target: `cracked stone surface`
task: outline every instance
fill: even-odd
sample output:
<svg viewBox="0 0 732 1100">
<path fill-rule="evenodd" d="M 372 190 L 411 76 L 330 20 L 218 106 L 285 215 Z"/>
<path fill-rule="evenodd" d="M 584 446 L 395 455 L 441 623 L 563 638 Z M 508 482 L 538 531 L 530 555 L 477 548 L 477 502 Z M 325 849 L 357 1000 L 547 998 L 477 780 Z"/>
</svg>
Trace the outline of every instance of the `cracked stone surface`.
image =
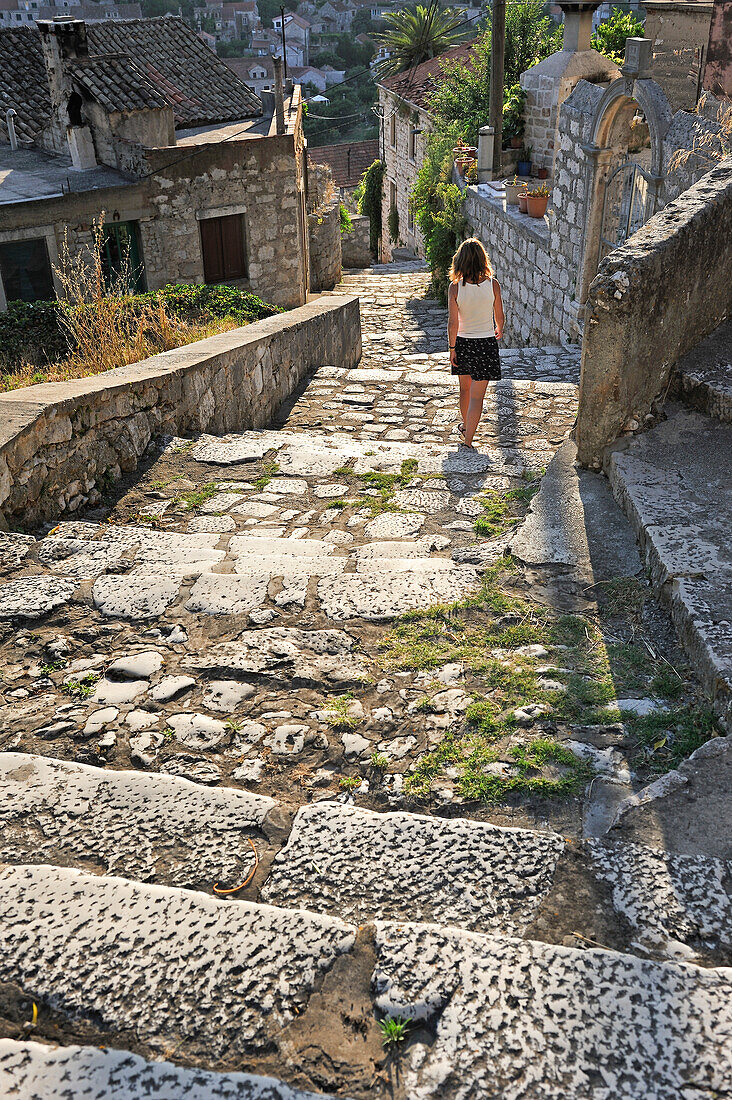
<svg viewBox="0 0 732 1100">
<path fill-rule="evenodd" d="M 70 600 L 78 587 L 74 580 L 63 580 L 49 576 L 35 576 L 23 579 L 5 582 L 0 588 L 0 619 L 22 617 L 34 619 L 39 618 Z"/>
<path fill-rule="evenodd" d="M 0 926 L 4 943 L 11 949 L 0 954 L 0 980 L 21 982 L 34 971 L 34 988 L 39 997 L 53 997 L 72 1013 L 92 1013 L 115 1029 L 137 1028 L 150 1038 L 177 1033 L 190 1047 L 216 1055 L 244 1052 L 267 1042 L 299 1011 L 334 960 L 353 946 L 356 930 L 336 919 L 242 902 L 219 901 L 196 892 L 132 883 L 115 877 L 93 878 L 72 870 L 25 866 L 0 870 Z"/>
<path fill-rule="evenodd" d="M 557 835 L 507 829 L 462 819 L 448 820 L 403 813 L 377 814 L 351 807 L 322 803 L 299 810 L 286 847 L 277 856 L 262 896 L 275 905 L 298 906 L 339 916 L 359 924 L 378 916 L 456 924 L 472 930 L 517 933 L 529 923 L 541 899 L 551 886 L 556 863 L 565 845 Z"/>
<path fill-rule="evenodd" d="M 216 880 L 234 881 L 251 863 L 251 850 L 246 842 L 246 836 L 261 838 L 261 826 L 276 803 L 269 798 L 244 791 L 202 788 L 184 779 L 131 772 L 119 772 L 10 752 L 0 754 L 0 861 L 19 863 L 51 863 L 98 867 L 104 872 L 143 881 L 164 881 L 172 885 L 209 889 Z"/>
<path fill-rule="evenodd" d="M 382 1012 L 431 1022 L 437 1034 L 431 1044 L 416 1043 L 402 1077 L 406 1095 L 415 1098 L 446 1097 L 463 1100 L 477 1096 L 513 1100 L 530 1096 L 539 1100 L 622 1096 L 674 1100 L 685 1093 L 708 1100 L 727 1091 L 732 1073 L 732 970 L 698 971 L 695 967 L 647 962 L 611 951 L 583 951 L 417 925 L 378 922 L 376 937 L 377 962 L 374 974 L 375 999 Z"/>
<path fill-rule="evenodd" d="M 184 1068 L 167 1061 L 148 1061 L 130 1052 L 77 1046 L 58 1048 L 37 1043 L 0 1039 L 0 1094 L 27 1099 L 40 1096 L 45 1100 L 69 1100 L 68 1083 L 73 1082 L 75 1096 L 91 1100 L 102 1100 L 113 1097 L 117 1100 L 139 1100 L 143 1097 L 154 1097 L 158 1100 L 293 1100 L 333 1100 L 321 1092 L 317 1094 L 292 1088 L 275 1078 L 239 1073 L 224 1074 Z"/>
</svg>

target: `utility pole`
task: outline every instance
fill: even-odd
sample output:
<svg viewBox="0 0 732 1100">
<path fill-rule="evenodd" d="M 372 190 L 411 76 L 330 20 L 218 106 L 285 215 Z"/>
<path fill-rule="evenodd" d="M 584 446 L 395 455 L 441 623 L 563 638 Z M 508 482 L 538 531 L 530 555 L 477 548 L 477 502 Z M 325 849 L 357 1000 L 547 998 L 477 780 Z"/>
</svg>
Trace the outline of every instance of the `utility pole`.
<svg viewBox="0 0 732 1100">
<path fill-rule="evenodd" d="M 280 6 L 281 18 L 282 44 L 283 55 L 284 77 L 286 80 L 288 73 L 287 70 L 286 45 L 285 16 L 285 6 Z"/>
<path fill-rule="evenodd" d="M 492 0 L 491 47 L 490 96 L 490 123 L 494 131 L 493 162 L 493 179 L 498 178 L 501 170 L 502 130 L 505 40 L 506 0 Z"/>
</svg>

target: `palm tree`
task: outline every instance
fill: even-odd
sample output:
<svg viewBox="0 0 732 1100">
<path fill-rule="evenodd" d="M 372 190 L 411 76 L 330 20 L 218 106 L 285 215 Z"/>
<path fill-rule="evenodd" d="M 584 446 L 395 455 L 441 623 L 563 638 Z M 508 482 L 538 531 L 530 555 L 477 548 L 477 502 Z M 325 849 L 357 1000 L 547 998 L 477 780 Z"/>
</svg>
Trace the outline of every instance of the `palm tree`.
<svg viewBox="0 0 732 1100">
<path fill-rule="evenodd" d="M 465 26 L 465 11 L 455 9 L 437 10 L 437 0 L 433 0 L 429 8 L 419 5 L 414 9 L 401 10 L 386 17 L 388 29 L 377 37 L 380 43 L 388 49 L 390 56 L 378 66 L 378 77 L 393 75 L 435 57 L 456 45 L 466 37 Z"/>
</svg>

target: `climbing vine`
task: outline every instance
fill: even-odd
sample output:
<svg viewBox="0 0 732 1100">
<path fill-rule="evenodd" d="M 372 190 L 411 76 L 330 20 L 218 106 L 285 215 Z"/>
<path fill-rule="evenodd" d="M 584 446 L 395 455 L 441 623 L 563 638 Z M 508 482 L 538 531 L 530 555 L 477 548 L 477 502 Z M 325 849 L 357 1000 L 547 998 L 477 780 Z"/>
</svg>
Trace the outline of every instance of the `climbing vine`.
<svg viewBox="0 0 732 1100">
<path fill-rule="evenodd" d="M 464 197 L 459 187 L 452 182 L 453 140 L 451 134 L 433 133 L 428 138 L 424 160 L 420 168 L 410 201 L 418 225 L 424 241 L 426 257 L 431 269 L 434 290 L 440 300 L 446 301 L 448 281 L 448 272 L 453 255 L 465 234 L 467 225 L 463 212 Z"/>
<path fill-rule="evenodd" d="M 359 204 L 359 212 L 369 217 L 370 223 L 370 246 L 372 254 L 377 255 L 382 232 L 382 215 L 383 181 L 385 170 L 385 164 L 380 160 L 376 160 L 366 170 L 363 177 L 363 191 Z"/>
<path fill-rule="evenodd" d="M 399 230 L 400 230 L 398 209 L 395 205 L 391 205 L 388 216 L 388 230 L 391 243 L 396 244 L 399 240 Z"/>
</svg>

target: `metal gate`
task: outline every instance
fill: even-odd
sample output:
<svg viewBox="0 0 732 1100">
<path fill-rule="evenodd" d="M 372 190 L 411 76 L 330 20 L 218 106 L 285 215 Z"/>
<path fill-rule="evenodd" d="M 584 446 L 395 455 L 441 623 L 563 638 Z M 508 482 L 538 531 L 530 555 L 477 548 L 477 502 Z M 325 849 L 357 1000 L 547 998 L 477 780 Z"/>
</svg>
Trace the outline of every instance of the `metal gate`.
<svg viewBox="0 0 732 1100">
<path fill-rule="evenodd" d="M 599 261 L 637 231 L 648 219 L 652 212 L 649 207 L 649 178 L 641 167 L 633 161 L 626 161 L 617 167 L 608 178 L 605 185 L 600 241 Z"/>
</svg>

